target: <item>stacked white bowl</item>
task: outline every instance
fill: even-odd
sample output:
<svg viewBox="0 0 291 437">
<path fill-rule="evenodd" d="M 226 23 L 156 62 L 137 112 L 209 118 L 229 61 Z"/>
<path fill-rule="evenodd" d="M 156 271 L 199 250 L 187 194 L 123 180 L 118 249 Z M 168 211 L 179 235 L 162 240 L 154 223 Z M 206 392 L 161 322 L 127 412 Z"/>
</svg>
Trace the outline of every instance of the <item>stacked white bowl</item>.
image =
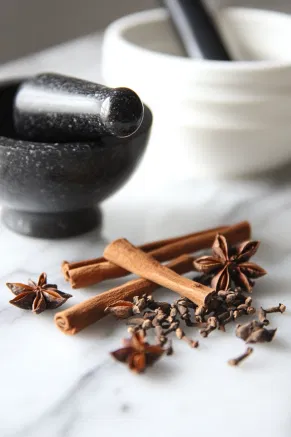
<svg viewBox="0 0 291 437">
<path fill-rule="evenodd" d="M 154 115 L 153 131 L 143 167 L 151 173 L 162 174 L 166 178 L 186 178 L 200 176 L 211 177 L 237 176 L 266 170 L 291 160 L 291 16 L 281 13 L 243 8 L 228 8 L 218 11 L 216 20 L 225 41 L 234 59 L 240 62 L 221 62 L 190 59 L 185 57 L 172 28 L 167 12 L 161 8 L 125 17 L 111 24 L 105 33 L 102 66 L 104 81 L 111 86 L 127 86 L 135 90 L 152 110 Z"/>
</svg>

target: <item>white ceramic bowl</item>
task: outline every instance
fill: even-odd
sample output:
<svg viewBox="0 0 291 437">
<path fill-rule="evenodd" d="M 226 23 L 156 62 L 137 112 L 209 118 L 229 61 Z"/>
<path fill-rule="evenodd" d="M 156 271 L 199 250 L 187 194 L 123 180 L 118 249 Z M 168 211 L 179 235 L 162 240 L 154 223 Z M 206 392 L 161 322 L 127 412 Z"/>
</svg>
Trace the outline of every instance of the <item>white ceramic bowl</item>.
<svg viewBox="0 0 291 437">
<path fill-rule="evenodd" d="M 187 178 L 199 175 L 214 176 L 239 175 L 268 169 L 282 163 L 291 158 L 290 136 L 291 130 L 291 17 L 281 13 L 242 8 L 230 8 L 219 11 L 216 18 L 225 40 L 234 58 L 242 62 L 219 62 L 195 60 L 181 56 L 181 48 L 174 34 L 166 11 L 159 9 L 140 13 L 125 17 L 111 24 L 105 33 L 102 66 L 104 79 L 109 86 L 128 86 L 136 90 L 154 112 L 154 123 L 152 137 L 144 163 L 152 174 L 155 168 L 158 174 L 163 164 L 165 177 Z"/>
</svg>

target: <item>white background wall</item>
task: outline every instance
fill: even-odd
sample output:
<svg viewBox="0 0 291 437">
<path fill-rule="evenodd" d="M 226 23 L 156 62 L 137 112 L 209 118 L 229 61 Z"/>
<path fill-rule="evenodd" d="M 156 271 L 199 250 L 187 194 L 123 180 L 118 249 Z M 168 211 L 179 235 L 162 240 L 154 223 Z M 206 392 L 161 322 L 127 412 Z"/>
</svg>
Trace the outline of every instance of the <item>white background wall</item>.
<svg viewBox="0 0 291 437">
<path fill-rule="evenodd" d="M 152 8 L 159 4 L 159 0 L 0 0 L 0 63 L 4 62 L 41 49 L 103 28 L 111 21 L 118 17 L 134 11 Z M 237 4 L 271 8 L 291 11 L 291 0 L 205 0 L 215 7 Z"/>
</svg>

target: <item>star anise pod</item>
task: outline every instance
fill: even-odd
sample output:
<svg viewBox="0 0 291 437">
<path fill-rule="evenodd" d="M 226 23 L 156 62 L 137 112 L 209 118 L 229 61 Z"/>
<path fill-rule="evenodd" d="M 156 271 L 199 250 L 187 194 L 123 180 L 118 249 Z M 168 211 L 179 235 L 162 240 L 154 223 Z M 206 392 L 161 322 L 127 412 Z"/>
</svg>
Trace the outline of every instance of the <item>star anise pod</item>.
<svg viewBox="0 0 291 437">
<path fill-rule="evenodd" d="M 237 286 L 247 291 L 251 291 L 253 286 L 253 279 L 261 277 L 265 275 L 266 271 L 255 263 L 249 262 L 249 259 L 257 252 L 260 243 L 257 241 L 247 241 L 238 246 L 236 249 L 232 248 L 228 249 L 228 244 L 226 238 L 222 235 L 218 234 L 215 239 L 212 249 L 212 256 L 204 256 L 199 258 L 194 261 L 194 266 L 196 270 L 205 274 L 212 274 L 211 286 L 217 290 L 228 290 L 232 281 L 236 287 Z"/>
<path fill-rule="evenodd" d="M 56 284 L 47 284 L 47 277 L 46 273 L 42 273 L 39 277 L 37 285 L 33 280 L 28 280 L 28 285 L 20 283 L 6 283 L 7 286 L 16 297 L 10 301 L 10 303 L 22 309 L 31 310 L 35 313 L 38 314 L 47 309 L 55 309 L 67 301 L 72 295 L 59 291 Z"/>
<path fill-rule="evenodd" d="M 123 340 L 124 347 L 115 351 L 110 354 L 119 361 L 127 364 L 131 370 L 137 373 L 143 372 L 147 367 L 152 365 L 162 356 L 165 351 L 160 345 L 151 345 L 145 341 L 145 337 L 141 330 L 137 332 L 133 333 L 131 338 Z"/>
</svg>

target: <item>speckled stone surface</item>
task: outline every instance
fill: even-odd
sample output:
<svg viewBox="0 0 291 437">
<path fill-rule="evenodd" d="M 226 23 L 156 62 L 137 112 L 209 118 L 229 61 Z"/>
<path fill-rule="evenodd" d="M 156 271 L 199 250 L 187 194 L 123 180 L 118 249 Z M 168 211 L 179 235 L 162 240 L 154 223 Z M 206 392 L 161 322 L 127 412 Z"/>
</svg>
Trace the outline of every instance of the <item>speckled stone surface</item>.
<svg viewBox="0 0 291 437">
<path fill-rule="evenodd" d="M 80 140 L 85 141 L 98 139 L 100 135 L 112 135 L 118 137 L 126 137 L 132 135 L 141 125 L 144 114 L 143 104 L 135 92 L 127 88 L 111 88 L 95 83 L 57 74 L 47 73 L 31 78 L 23 82 L 16 95 L 14 113 L 15 129 L 20 138 L 29 140 L 59 142 Z"/>
<path fill-rule="evenodd" d="M 9 227 L 21 233 L 43 237 L 59 237 L 78 234 L 93 228 L 99 220 L 100 214 L 93 214 L 95 206 L 121 187 L 133 172 L 145 150 L 152 121 L 152 116 L 150 110 L 146 108 L 143 122 L 139 130 L 129 138 L 116 138 L 105 135 L 94 142 L 54 143 L 44 143 L 18 140 L 13 129 L 12 116 L 11 112 L 13 97 L 17 89 L 18 83 L 0 87 L 0 180 L 1 188 L 0 197 L 3 207 L 3 216 Z M 42 221 L 51 223 L 41 228 Z"/>
</svg>

